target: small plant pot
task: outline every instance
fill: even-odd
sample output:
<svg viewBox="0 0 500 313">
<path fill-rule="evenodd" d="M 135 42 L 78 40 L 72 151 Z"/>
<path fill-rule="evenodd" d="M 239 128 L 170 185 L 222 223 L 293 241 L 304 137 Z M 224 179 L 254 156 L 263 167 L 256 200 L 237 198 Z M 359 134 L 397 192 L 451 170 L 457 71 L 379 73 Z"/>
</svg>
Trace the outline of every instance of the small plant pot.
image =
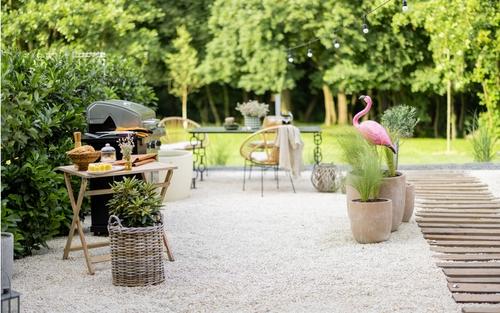
<svg viewBox="0 0 500 313">
<path fill-rule="evenodd" d="M 415 193 L 415 185 L 408 183 L 406 184 L 405 205 L 405 209 L 403 217 L 403 222 L 409 222 L 413 214 L 414 209 Z"/>
<path fill-rule="evenodd" d="M 259 117 L 249 116 L 244 116 L 244 123 L 245 127 L 256 130 L 257 128 L 258 130 L 261 126 L 260 118 Z"/>
<path fill-rule="evenodd" d="M 392 199 L 392 207 L 393 211 L 392 218 L 392 227 L 391 231 L 396 231 L 402 222 L 405 209 L 406 187 L 406 177 L 402 172 L 397 172 L 398 176 L 392 177 L 387 177 L 383 178 L 379 193 L 379 198 Z"/>
<path fill-rule="evenodd" d="M 14 237 L 12 233 L 2 232 L 1 235 L 1 276 L 2 294 L 9 291 L 11 287 L 11 282 L 13 273 L 14 257 Z"/>
<path fill-rule="evenodd" d="M 363 244 L 368 243 L 373 243 L 382 242 L 388 240 L 391 234 L 392 218 L 392 201 L 389 199 L 378 199 L 368 202 L 362 202 L 358 199 L 354 199 L 349 202 L 348 207 L 348 212 L 353 236 L 356 241 Z"/>
</svg>

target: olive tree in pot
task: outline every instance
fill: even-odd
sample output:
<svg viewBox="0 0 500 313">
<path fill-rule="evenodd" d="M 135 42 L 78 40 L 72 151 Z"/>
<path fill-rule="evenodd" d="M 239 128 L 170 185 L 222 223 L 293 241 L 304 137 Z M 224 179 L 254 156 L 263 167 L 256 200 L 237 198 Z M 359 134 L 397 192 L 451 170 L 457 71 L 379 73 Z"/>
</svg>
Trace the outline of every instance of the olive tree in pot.
<svg viewBox="0 0 500 313">
<path fill-rule="evenodd" d="M 112 184 L 113 198 L 107 203 L 111 214 L 108 225 L 110 240 L 113 284 L 120 286 L 141 286 L 154 285 L 165 281 L 163 257 L 163 223 L 160 211 L 162 202 L 156 191 L 154 184 L 139 180 L 134 177 L 130 178 L 126 177 L 121 181 Z"/>
<path fill-rule="evenodd" d="M 399 155 L 402 139 L 413 136 L 414 129 L 419 120 L 417 116 L 417 111 L 414 107 L 403 105 L 398 105 L 385 111 L 382 116 L 382 124 L 389 132 L 392 141 L 396 147 L 396 154 L 394 154 L 388 149 L 384 149 L 388 169 L 386 177 L 381 187 L 381 196 L 387 196 L 392 195 L 393 205 L 395 210 L 393 218 L 393 231 L 396 230 L 401 222 L 408 222 L 412 215 L 414 207 L 415 189 L 412 184 L 406 184 L 406 178 L 404 174 L 398 171 Z"/>
<path fill-rule="evenodd" d="M 382 182 L 383 175 L 380 166 L 380 162 L 376 148 L 370 145 L 358 134 L 351 131 L 339 140 L 344 160 L 350 164 L 352 168 L 347 177 L 347 195 L 348 201 L 347 205 L 353 236 L 358 243 L 374 243 L 387 240 L 390 236 L 392 224 L 392 201 L 388 199 L 379 198 L 379 189 Z"/>
</svg>

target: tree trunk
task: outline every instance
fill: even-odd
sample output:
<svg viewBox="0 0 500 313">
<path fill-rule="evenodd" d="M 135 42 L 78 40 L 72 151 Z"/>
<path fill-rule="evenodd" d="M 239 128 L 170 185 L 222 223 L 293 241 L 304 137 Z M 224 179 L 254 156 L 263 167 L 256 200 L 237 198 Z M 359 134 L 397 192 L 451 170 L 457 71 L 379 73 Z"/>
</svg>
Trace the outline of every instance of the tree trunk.
<svg viewBox="0 0 500 313">
<path fill-rule="evenodd" d="M 337 93 L 338 101 L 338 121 L 339 125 L 346 125 L 348 121 L 347 118 L 348 111 L 347 104 L 347 99 L 345 94 L 342 90 Z"/>
<path fill-rule="evenodd" d="M 304 115 L 304 121 L 307 122 L 310 120 L 311 115 L 313 111 L 316 106 L 318 99 L 318 97 L 317 96 L 313 96 L 312 100 L 309 103 Z"/>
<path fill-rule="evenodd" d="M 250 101 L 249 100 L 249 96 L 247 91 L 245 90 L 244 89 L 242 93 L 243 101 L 244 102 Z"/>
<path fill-rule="evenodd" d="M 284 114 L 288 114 L 291 110 L 292 109 L 291 98 L 290 90 L 286 89 L 283 89 L 281 93 L 281 112 Z"/>
<path fill-rule="evenodd" d="M 230 116 L 229 101 L 229 97 L 227 87 L 226 85 L 223 85 L 223 95 L 224 109 L 224 113 L 225 117 L 229 117 Z"/>
<path fill-rule="evenodd" d="M 215 123 L 218 125 L 222 124 L 221 123 L 220 117 L 217 111 L 212 95 L 209 85 L 206 85 L 205 87 L 208 101 L 209 103 L 210 108 L 215 120 Z"/>
<path fill-rule="evenodd" d="M 439 137 L 439 131 L 438 126 L 439 128 L 440 104 L 439 97 L 436 97 L 436 106 L 434 120 L 433 126 L 434 128 L 434 137 L 437 138 Z"/>
<path fill-rule="evenodd" d="M 329 126 L 336 123 L 337 119 L 333 95 L 330 88 L 327 84 L 323 84 L 322 88 L 324 97 L 325 113 L 325 117 L 324 122 L 325 126 Z"/>
<path fill-rule="evenodd" d="M 186 119 L 187 117 L 187 102 L 188 92 L 187 87 L 183 87 L 182 90 L 182 118 Z"/>
<path fill-rule="evenodd" d="M 447 84 L 447 113 L 446 128 L 447 148 L 447 152 L 451 152 L 451 114 L 452 116 L 451 109 L 452 102 L 451 95 L 452 89 L 452 84 L 450 79 L 448 79 Z"/>
<path fill-rule="evenodd" d="M 465 95 L 462 93 L 461 97 L 460 116 L 458 124 L 458 130 L 463 134 L 465 133 L 464 130 L 465 109 L 465 104 L 466 100 L 465 99 Z"/>
</svg>

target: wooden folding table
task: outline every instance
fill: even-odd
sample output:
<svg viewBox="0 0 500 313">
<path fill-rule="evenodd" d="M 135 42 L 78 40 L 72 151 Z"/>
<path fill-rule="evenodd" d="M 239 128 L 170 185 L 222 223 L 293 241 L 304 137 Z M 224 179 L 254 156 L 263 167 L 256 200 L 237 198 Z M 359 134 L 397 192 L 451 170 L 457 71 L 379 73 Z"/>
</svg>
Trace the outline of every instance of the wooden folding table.
<svg viewBox="0 0 500 313">
<path fill-rule="evenodd" d="M 167 171 L 164 181 L 154 184 L 156 187 L 161 188 L 160 196 L 163 201 L 174 171 L 177 167 L 167 164 L 154 161 L 137 167 L 133 167 L 132 170 L 126 170 L 104 173 L 99 175 L 91 174 L 85 171 L 80 171 L 76 170 L 74 165 L 64 166 L 56 168 L 64 173 L 65 182 L 73 211 L 73 216 L 71 225 L 63 255 L 63 259 L 67 259 L 71 251 L 83 250 L 88 270 L 91 275 L 95 273 L 93 264 L 110 260 L 109 255 L 92 257 L 89 252 L 89 249 L 108 246 L 110 242 L 87 243 L 85 237 L 82 224 L 80 220 L 79 215 L 84 196 L 93 196 L 113 193 L 112 189 L 87 190 L 87 187 L 89 179 L 126 175 L 140 174 L 146 181 L 146 173 L 162 171 Z M 71 182 L 71 176 L 76 176 L 81 178 L 81 184 L 76 202 Z M 169 260 L 174 261 L 165 232 L 163 233 L 163 239 Z M 77 231 L 80 238 L 81 244 L 72 246 L 72 242 L 75 230 Z"/>
</svg>

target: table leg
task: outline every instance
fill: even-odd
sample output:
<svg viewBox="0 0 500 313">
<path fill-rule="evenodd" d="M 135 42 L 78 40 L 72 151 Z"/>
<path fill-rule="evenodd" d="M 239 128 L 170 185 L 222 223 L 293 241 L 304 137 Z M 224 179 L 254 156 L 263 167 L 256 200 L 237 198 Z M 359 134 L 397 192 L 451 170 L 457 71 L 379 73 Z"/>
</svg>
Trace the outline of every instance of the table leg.
<svg viewBox="0 0 500 313">
<path fill-rule="evenodd" d="M 319 163 L 322 161 L 322 155 L 321 146 L 320 146 L 322 142 L 322 133 L 320 132 L 315 132 L 314 135 L 314 145 L 315 143 L 314 152 L 313 150 L 314 156 L 315 166 L 320 164 Z"/>
<path fill-rule="evenodd" d="M 164 185 L 161 190 L 160 195 L 162 202 L 166 194 L 166 192 L 170 184 L 171 179 L 173 174 L 173 170 L 171 169 L 167 171 L 164 182 L 163 183 Z M 162 236 L 164 245 L 165 245 L 166 250 L 169 261 L 174 261 L 174 259 L 172 251 L 168 242 L 168 240 L 164 229 Z"/>
<path fill-rule="evenodd" d="M 79 214 L 85 193 L 87 186 L 88 181 L 86 178 L 82 178 L 81 184 L 79 192 L 77 201 L 75 202 L 74 194 L 72 189 L 70 175 L 67 173 L 64 174 L 65 179 L 65 183 L 67 188 L 69 197 L 73 212 L 73 216 L 71 225 L 63 255 L 63 259 L 67 259 L 70 251 L 72 242 L 74 235 L 75 230 L 77 230 L 79 235 L 82 247 L 86 261 L 87 267 L 90 274 L 94 274 L 95 272 L 91 260 L 83 230 L 83 226 L 79 218 Z"/>
<path fill-rule="evenodd" d="M 200 181 L 203 181 L 204 173 L 207 169 L 206 162 L 206 149 L 205 144 L 206 134 L 202 133 L 192 133 L 192 137 L 190 141 L 192 146 L 193 154 L 193 170 L 196 174 L 196 178 L 200 177 Z M 195 185 L 194 181 L 192 185 Z"/>
<path fill-rule="evenodd" d="M 190 143 L 192 147 L 193 159 L 193 174 L 194 176 L 192 178 L 192 189 L 195 189 L 196 187 L 196 181 L 198 174 L 196 166 L 197 164 L 197 145 L 198 147 L 197 141 L 197 137 L 195 133 L 192 133 L 192 136 L 190 140 Z"/>
</svg>

